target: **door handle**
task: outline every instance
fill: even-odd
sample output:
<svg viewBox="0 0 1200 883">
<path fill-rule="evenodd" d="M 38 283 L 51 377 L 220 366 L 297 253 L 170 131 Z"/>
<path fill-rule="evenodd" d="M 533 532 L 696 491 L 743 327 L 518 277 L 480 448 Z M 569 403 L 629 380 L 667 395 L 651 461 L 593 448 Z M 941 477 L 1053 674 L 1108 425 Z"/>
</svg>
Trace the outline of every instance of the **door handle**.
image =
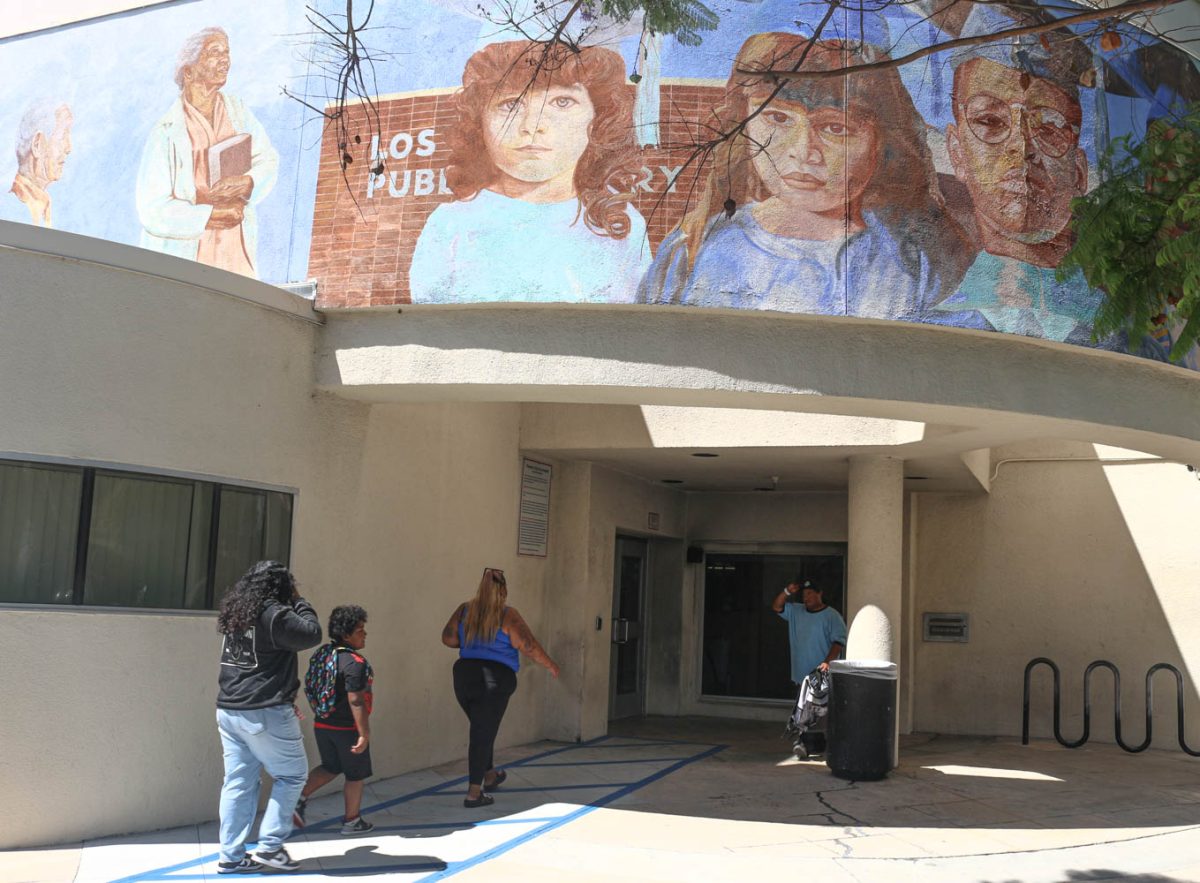
<svg viewBox="0 0 1200 883">
<path fill-rule="evenodd" d="M 612 643 L 617 644 L 625 644 L 629 642 L 630 621 L 626 619 L 618 619 L 612 620 Z"/>
</svg>

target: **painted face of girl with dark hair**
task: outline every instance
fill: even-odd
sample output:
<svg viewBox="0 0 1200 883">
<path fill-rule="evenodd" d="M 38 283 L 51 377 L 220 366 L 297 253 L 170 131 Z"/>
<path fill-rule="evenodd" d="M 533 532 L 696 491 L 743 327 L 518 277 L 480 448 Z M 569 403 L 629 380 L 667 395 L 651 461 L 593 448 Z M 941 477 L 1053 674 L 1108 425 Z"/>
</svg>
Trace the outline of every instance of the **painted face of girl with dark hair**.
<svg viewBox="0 0 1200 883">
<path fill-rule="evenodd" d="M 483 131 L 485 146 L 501 177 L 493 188 L 504 195 L 536 203 L 564 201 L 575 195 L 574 178 L 575 169 L 589 142 L 589 127 L 595 117 L 595 109 L 586 88 L 580 84 L 569 85 L 553 85 L 546 89 L 531 89 L 525 92 L 501 90 L 484 110 Z"/>
<path fill-rule="evenodd" d="M 753 167 L 774 201 L 786 210 L 789 228 L 772 231 L 805 239 L 832 239 L 826 231 L 842 232 L 848 210 L 852 227 L 861 225 L 861 201 L 877 165 L 879 138 L 874 120 L 853 101 L 846 107 L 831 102 L 810 104 L 797 100 L 785 100 L 782 94 L 747 124 Z"/>
</svg>

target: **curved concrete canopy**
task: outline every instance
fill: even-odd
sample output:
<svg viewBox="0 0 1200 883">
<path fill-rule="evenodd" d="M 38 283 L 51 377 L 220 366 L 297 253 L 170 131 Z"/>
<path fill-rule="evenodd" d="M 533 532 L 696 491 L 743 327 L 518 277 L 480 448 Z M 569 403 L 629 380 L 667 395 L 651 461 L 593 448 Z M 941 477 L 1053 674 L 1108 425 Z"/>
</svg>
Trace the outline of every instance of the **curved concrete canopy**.
<svg viewBox="0 0 1200 883">
<path fill-rule="evenodd" d="M 1200 460 L 1200 378 L 1190 371 L 1127 356 L 1008 336 L 898 323 L 784 314 L 755 315 L 690 308 L 539 306 L 521 307 L 423 308 L 330 314 L 320 336 L 316 382 L 320 388 L 364 401 L 492 400 L 696 406 L 855 415 L 972 428 L 946 436 L 957 450 L 987 447 L 1020 437 L 1048 436 L 1093 441 L 1190 461 Z"/>
</svg>

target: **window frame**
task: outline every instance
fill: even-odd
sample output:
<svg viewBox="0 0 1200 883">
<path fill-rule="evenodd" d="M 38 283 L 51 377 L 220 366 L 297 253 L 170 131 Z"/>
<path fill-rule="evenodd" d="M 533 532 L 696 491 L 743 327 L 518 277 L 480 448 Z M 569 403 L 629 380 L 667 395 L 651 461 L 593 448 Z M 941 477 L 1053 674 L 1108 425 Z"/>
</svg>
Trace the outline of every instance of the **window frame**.
<svg viewBox="0 0 1200 883">
<path fill-rule="evenodd" d="M 223 489 L 285 494 L 291 498 L 291 515 L 287 533 L 289 567 L 295 540 L 295 527 L 299 490 L 295 487 L 243 480 L 205 474 L 103 461 L 87 460 L 0 451 L 0 465 L 55 467 L 81 472 L 80 505 L 75 537 L 75 554 L 71 602 L 65 603 L 0 601 L 0 609 L 49 611 L 96 612 L 212 617 L 216 615 L 217 589 L 215 582 L 219 535 L 221 495 Z M 94 501 L 95 479 L 98 472 L 138 478 L 192 483 L 198 493 L 202 484 L 212 485 L 212 506 L 210 514 L 209 539 L 205 560 L 206 571 L 205 608 L 199 609 L 181 607 L 136 607 L 82 603 L 87 569 L 87 555 Z M 266 538 L 264 505 L 263 543 Z"/>
</svg>

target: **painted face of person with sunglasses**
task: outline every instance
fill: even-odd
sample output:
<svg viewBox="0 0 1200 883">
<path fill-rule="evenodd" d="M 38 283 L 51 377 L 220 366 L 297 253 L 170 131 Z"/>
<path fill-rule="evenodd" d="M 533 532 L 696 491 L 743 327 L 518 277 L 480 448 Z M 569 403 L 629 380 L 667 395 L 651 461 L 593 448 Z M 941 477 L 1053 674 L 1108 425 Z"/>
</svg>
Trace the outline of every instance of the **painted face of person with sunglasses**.
<svg viewBox="0 0 1200 883">
<path fill-rule="evenodd" d="M 1070 202 L 1085 192 L 1087 180 L 1087 158 L 1079 146 L 1081 113 L 1078 101 L 1051 82 L 983 57 L 964 62 L 955 75 L 954 112 L 956 122 L 947 128 L 947 149 L 957 177 L 965 184 L 972 198 L 982 246 L 989 253 L 1015 257 L 1043 266 L 1053 266 L 1069 245 Z M 1041 259 L 1031 259 L 1030 246 Z"/>
</svg>

